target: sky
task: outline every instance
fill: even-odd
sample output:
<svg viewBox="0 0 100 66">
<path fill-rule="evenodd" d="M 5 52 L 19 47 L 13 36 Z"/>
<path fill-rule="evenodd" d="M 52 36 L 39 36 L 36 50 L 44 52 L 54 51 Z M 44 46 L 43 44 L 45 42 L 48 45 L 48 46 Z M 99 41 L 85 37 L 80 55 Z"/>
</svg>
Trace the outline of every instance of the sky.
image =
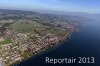
<svg viewBox="0 0 100 66">
<path fill-rule="evenodd" d="M 0 9 L 9 9 L 24 10 L 30 11 L 39 10 L 53 11 L 57 11 L 64 12 L 62 11 L 67 12 L 79 12 L 94 13 L 100 13 L 100 0 L 0 0 Z"/>
</svg>

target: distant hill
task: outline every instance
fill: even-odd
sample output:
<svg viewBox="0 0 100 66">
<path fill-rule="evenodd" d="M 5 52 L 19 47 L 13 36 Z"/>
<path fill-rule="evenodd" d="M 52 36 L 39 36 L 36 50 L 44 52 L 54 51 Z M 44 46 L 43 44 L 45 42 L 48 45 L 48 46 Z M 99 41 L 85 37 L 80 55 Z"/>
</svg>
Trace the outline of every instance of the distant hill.
<svg viewBox="0 0 100 66">
<path fill-rule="evenodd" d="M 100 21 L 99 17 L 100 19 L 100 14 L 91 14 L 79 12 L 63 12 L 49 11 L 35 11 L 37 10 L 33 11 L 27 11 L 15 10 L 1 9 L 0 10 L 0 18 L 3 19 L 1 18 L 8 19 L 22 19 L 24 16 L 25 19 L 30 18 L 31 19 L 35 19 L 36 21 L 36 18 L 43 18 L 43 20 L 46 20 L 46 18 L 50 20 L 50 19 L 55 18 L 61 20 L 63 18 L 62 22 L 64 20 L 73 20 L 74 21 L 76 19 L 80 20 L 81 18 L 81 21 L 87 20 L 85 21 L 89 20 L 90 21 L 91 20 Z M 13 15 L 13 16 L 10 15 L 14 14 Z"/>
<path fill-rule="evenodd" d="M 61 12 L 49 11 L 50 12 L 46 12 L 48 13 L 60 15 L 62 15 L 72 16 L 76 17 L 74 16 L 81 17 L 92 20 L 99 21 L 100 21 L 100 14 L 92 14 L 81 12 Z"/>
</svg>

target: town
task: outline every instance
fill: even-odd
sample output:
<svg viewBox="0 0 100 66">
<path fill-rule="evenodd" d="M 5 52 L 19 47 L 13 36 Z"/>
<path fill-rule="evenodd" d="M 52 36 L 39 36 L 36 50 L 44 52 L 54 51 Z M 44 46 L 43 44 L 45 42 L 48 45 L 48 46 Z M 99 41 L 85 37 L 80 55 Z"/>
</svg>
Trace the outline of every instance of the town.
<svg viewBox="0 0 100 66">
<path fill-rule="evenodd" d="M 28 17 L 26 20 L 25 17 L 20 18 L 22 19 L 17 18 L 13 19 L 14 18 L 9 18 L 13 16 L 13 17 L 17 15 L 15 14 L 6 14 L 10 16 L 10 17 L 6 19 L 7 18 L 3 19 L 4 18 L 0 19 L 0 63 L 2 63 L 2 65 L 7 66 L 8 66 L 15 63 L 22 62 L 22 61 L 32 57 L 33 56 L 50 48 L 51 47 L 58 45 L 58 44 L 66 39 L 67 41 L 70 37 L 71 33 L 75 31 L 79 31 L 78 26 L 79 28 L 80 23 L 79 21 L 74 23 L 73 22 L 69 23 L 70 22 L 64 22 L 62 23 L 56 19 L 55 20 L 57 21 L 47 22 L 48 23 L 41 22 L 43 18 L 38 16 L 37 15 L 34 19 L 33 17 L 34 20 L 31 20 L 33 19 Z M 3 14 L 4 13 L 0 13 L 2 16 Z M 40 17 L 37 19 L 35 18 Z M 47 19 L 43 20 L 46 21 L 46 20 Z M 47 21 L 49 20 L 48 18 Z M 64 21 L 66 20 L 61 20 Z"/>
</svg>

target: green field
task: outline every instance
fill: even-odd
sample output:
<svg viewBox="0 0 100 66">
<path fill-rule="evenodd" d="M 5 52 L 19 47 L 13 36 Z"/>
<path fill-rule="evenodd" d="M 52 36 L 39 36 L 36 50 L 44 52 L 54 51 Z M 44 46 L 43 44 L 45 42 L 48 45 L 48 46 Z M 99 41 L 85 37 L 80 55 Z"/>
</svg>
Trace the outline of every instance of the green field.
<svg viewBox="0 0 100 66">
<path fill-rule="evenodd" d="M 44 30 L 46 30 L 44 29 L 48 27 L 41 24 L 34 21 L 28 23 L 24 22 L 17 22 L 9 26 L 16 32 L 20 32 L 22 33 L 29 32 L 27 33 L 31 32 L 34 32 L 34 30 L 38 32 L 40 32 Z"/>
<path fill-rule="evenodd" d="M 62 31 L 54 28 L 50 26 L 47 26 L 37 22 L 33 21 L 29 22 L 16 22 L 10 25 L 10 26 L 14 31 L 20 33 L 18 32 L 23 33 L 28 33 L 36 35 L 34 34 L 40 34 L 45 36 L 46 34 L 51 33 L 57 36 L 58 35 L 63 33 L 64 32 L 66 31 Z M 32 36 L 31 38 L 33 38 Z"/>
<path fill-rule="evenodd" d="M 0 42 L 0 46 L 1 45 L 12 43 L 12 40 L 10 38 L 6 38 L 6 39 L 3 40 L 5 41 Z"/>
</svg>

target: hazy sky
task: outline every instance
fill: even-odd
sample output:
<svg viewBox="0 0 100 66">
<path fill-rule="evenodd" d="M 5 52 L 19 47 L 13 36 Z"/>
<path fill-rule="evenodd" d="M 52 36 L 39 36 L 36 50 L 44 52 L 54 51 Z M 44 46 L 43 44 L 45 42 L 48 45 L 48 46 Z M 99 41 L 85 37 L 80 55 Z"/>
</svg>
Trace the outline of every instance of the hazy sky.
<svg viewBox="0 0 100 66">
<path fill-rule="evenodd" d="M 100 0 L 0 0 L 0 9 L 17 9 L 22 10 L 20 9 L 25 10 L 33 10 L 31 11 L 36 10 L 38 9 L 39 10 L 43 9 L 41 10 L 46 10 L 61 11 L 66 11 L 77 12 L 81 12 L 96 13 L 100 13 Z"/>
</svg>

